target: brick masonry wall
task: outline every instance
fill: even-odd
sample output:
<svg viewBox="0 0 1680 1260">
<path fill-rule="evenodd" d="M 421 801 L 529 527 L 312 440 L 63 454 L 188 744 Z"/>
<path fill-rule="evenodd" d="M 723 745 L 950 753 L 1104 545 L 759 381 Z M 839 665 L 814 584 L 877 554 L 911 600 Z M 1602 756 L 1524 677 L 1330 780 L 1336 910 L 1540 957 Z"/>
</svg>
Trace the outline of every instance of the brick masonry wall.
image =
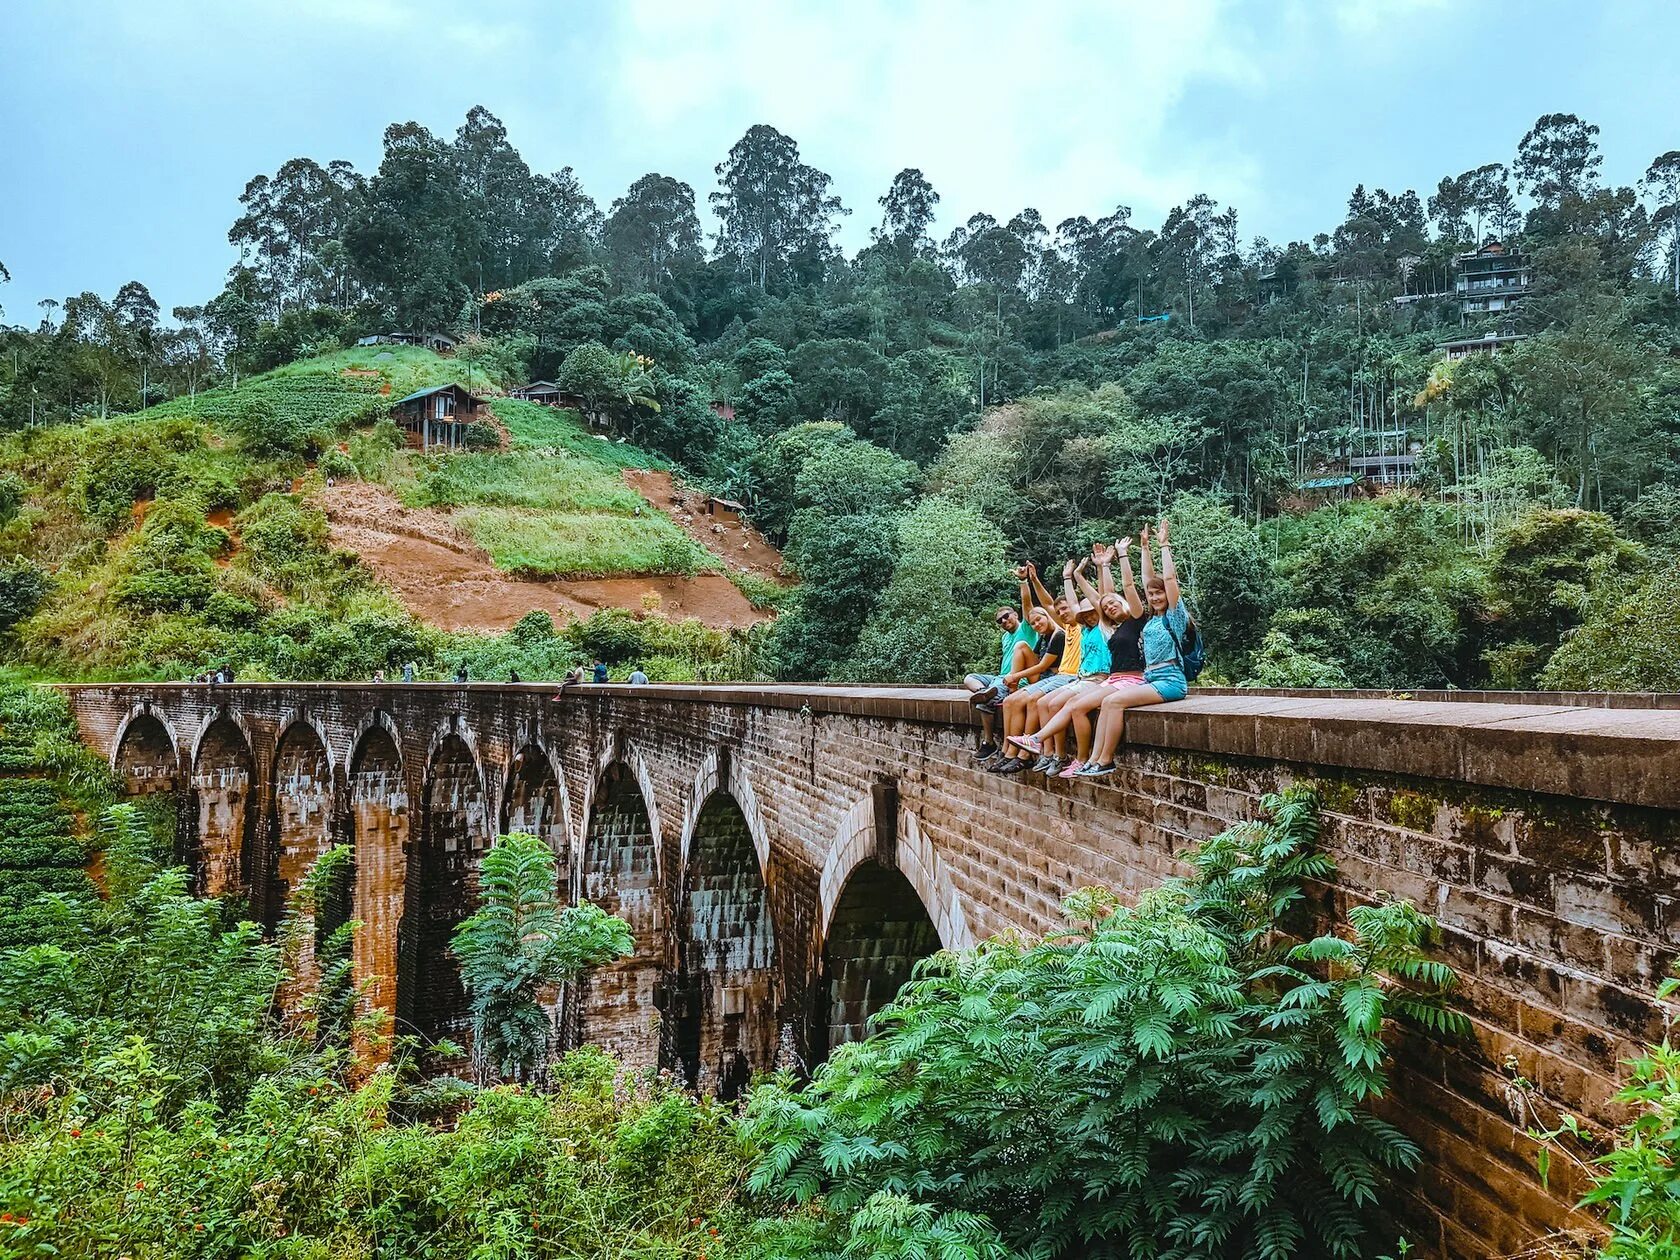
<svg viewBox="0 0 1680 1260">
<path fill-rule="evenodd" d="M 1184 847 L 1256 812 L 1260 795 L 1299 780 L 1315 782 L 1325 802 L 1324 842 L 1340 871 L 1317 901 L 1327 926 L 1357 902 L 1389 894 L 1410 897 L 1442 923 L 1442 955 L 1459 970 L 1474 1036 L 1461 1046 L 1402 1041 L 1390 1114 L 1426 1149 L 1425 1165 L 1407 1184 L 1406 1232 L 1429 1254 L 1467 1258 L 1515 1253 L 1553 1229 L 1591 1226 L 1569 1209 L 1583 1187 L 1561 1167 L 1543 1188 L 1511 1105 L 1514 1076 L 1533 1082 L 1543 1103 L 1612 1125 L 1618 1062 L 1661 1029 L 1649 999 L 1680 945 L 1680 913 L 1670 892 L 1680 869 L 1680 711 L 1360 698 L 1212 696 L 1131 715 L 1121 772 L 1103 785 L 995 777 L 972 769 L 967 707 L 950 693 L 901 689 L 585 687 L 555 704 L 544 687 L 238 686 L 72 688 L 86 738 L 108 754 L 128 731 L 118 763 L 135 786 L 199 782 L 192 754 L 202 732 L 235 726 L 250 743 L 248 848 L 260 856 L 274 845 L 275 796 L 295 790 L 274 764 L 275 731 L 303 715 L 324 732 L 342 824 L 358 845 L 358 972 L 383 978 L 404 932 L 389 910 L 436 930 L 466 913 L 472 896 L 470 863 L 440 882 L 438 861 L 481 851 L 486 820 L 506 816 L 513 753 L 533 745 L 558 764 L 570 890 L 596 891 L 626 870 L 642 922 L 633 974 L 582 986 L 571 1027 L 669 1065 L 690 1057 L 708 1088 L 729 1084 L 731 1047 L 755 1066 L 808 1063 L 873 1000 L 848 980 L 835 987 L 869 953 L 869 914 L 847 887 L 896 871 L 916 894 L 939 941 L 957 946 L 1009 927 L 1050 929 L 1067 892 L 1095 884 L 1133 895 L 1177 871 Z M 639 859 L 586 839 L 600 818 L 622 815 L 627 799 L 641 807 L 649 840 Z M 168 728 L 178 763 L 162 765 L 143 702 Z M 882 949 L 906 922 L 896 899 L 876 915 Z M 190 786 L 202 818 L 219 788 Z"/>
</svg>

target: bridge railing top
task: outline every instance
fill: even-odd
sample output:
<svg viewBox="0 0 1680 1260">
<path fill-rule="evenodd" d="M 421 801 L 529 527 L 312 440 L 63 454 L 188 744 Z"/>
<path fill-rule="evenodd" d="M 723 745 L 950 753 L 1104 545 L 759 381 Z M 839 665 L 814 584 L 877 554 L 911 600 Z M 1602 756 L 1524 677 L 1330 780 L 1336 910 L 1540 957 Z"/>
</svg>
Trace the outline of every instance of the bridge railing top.
<svg viewBox="0 0 1680 1260">
<path fill-rule="evenodd" d="M 1495 700 L 1482 693 L 1290 692 L 1207 688 L 1178 703 L 1129 711 L 1125 728 L 1126 742 L 1172 750 L 1377 772 L 1672 810 L 1680 809 L 1680 703 L 1608 704 L 1543 693 L 1498 694 Z M 754 684 L 585 684 L 566 687 L 561 704 L 723 705 L 797 712 L 809 720 L 831 716 L 969 727 L 975 720 L 966 692 L 952 688 Z M 238 683 L 217 687 L 188 683 L 83 684 L 65 688 L 74 696 L 94 692 L 132 703 L 146 698 L 157 704 L 246 702 L 283 711 L 336 693 L 348 709 L 403 708 L 407 701 L 442 703 L 543 700 L 555 693 L 555 684 L 399 683 Z"/>
</svg>

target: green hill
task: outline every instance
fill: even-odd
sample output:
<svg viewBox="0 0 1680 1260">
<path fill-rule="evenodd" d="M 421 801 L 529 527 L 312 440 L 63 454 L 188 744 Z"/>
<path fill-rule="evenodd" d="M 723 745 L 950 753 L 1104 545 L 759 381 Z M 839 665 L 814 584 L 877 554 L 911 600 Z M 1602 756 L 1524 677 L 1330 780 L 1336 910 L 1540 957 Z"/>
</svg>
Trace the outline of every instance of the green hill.
<svg viewBox="0 0 1680 1260">
<path fill-rule="evenodd" d="M 412 452 L 388 415 L 390 401 L 420 388 L 466 378 L 463 365 L 416 347 L 371 347 L 338 351 L 129 415 L 13 434 L 0 441 L 0 546 L 12 560 L 0 574 L 0 628 L 11 629 L 11 661 L 28 672 L 64 677 L 179 677 L 225 662 L 245 677 L 358 677 L 412 658 L 442 673 L 463 657 L 480 660 L 482 674 L 522 660 L 525 672 L 555 673 L 589 644 L 528 634 L 519 643 L 442 633 L 417 621 L 356 556 L 334 549 L 319 495 L 327 478 L 387 486 L 407 507 L 446 509 L 455 528 L 480 544 L 499 568 L 534 576 L 684 573 L 719 567 L 719 561 L 624 483 L 625 468 L 665 469 L 657 455 L 592 436 L 572 413 L 496 397 L 483 438 L 490 449 L 446 454 Z M 690 636 L 668 654 L 692 658 L 723 649 Z M 494 388 L 479 372 L 473 388 Z"/>
</svg>

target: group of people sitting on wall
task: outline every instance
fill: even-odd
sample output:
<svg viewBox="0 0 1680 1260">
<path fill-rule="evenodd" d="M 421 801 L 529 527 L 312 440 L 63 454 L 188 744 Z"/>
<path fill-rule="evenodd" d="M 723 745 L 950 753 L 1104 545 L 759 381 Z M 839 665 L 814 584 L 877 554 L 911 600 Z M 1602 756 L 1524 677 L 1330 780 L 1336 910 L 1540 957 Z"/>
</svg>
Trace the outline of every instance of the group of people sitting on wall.
<svg viewBox="0 0 1680 1260">
<path fill-rule="evenodd" d="M 1032 564 L 1017 566 L 1020 607 L 1002 607 L 996 613 L 1002 652 L 998 674 L 969 674 L 964 683 L 981 718 L 979 764 L 996 774 L 1034 772 L 1065 778 L 1100 778 L 1113 773 L 1127 709 L 1181 700 L 1201 666 L 1203 646 L 1183 600 L 1170 541 L 1170 522 L 1163 518 L 1153 533 L 1145 526 L 1136 542 L 1143 594 L 1134 576 L 1131 538 L 1093 546 L 1091 554 L 1064 564 L 1062 593 L 1052 596 Z M 1159 573 L 1152 557 L 1152 540 L 1160 551 Z"/>
</svg>

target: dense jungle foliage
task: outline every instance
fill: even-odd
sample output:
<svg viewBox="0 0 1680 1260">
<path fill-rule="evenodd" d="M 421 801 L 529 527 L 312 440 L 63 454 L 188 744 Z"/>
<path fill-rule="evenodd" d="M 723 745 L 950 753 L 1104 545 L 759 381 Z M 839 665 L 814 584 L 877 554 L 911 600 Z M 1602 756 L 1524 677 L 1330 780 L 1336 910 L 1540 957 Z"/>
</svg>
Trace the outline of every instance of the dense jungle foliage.
<svg viewBox="0 0 1680 1260">
<path fill-rule="evenodd" d="M 801 582 L 772 632 L 732 656 L 735 667 L 787 677 L 947 679 L 987 654 L 983 604 L 1008 594 L 1006 563 L 1031 558 L 1042 567 L 1170 509 L 1180 521 L 1194 604 L 1209 629 L 1214 678 L 1291 685 L 1680 688 L 1680 619 L 1674 617 L 1680 495 L 1680 151 L 1610 179 L 1591 123 L 1562 112 L 1539 118 L 1510 159 L 1442 178 L 1431 192 L 1354 188 L 1341 221 L 1287 245 L 1239 236 L 1237 210 L 1198 194 L 1146 227 L 1124 205 L 1050 226 L 1030 207 L 1003 219 L 977 212 L 935 240 L 939 195 L 918 170 L 903 170 L 881 198 L 872 244 L 848 259 L 833 244 L 842 201 L 788 135 L 755 125 L 717 166 L 715 237 L 704 240 L 691 185 L 650 172 L 603 210 L 567 171 L 532 173 L 493 114 L 475 107 L 451 139 L 411 121 L 390 126 L 377 171 L 297 157 L 246 185 L 230 239 L 243 253 L 222 292 L 165 320 L 143 284 L 51 302 L 37 326 L 0 330 L 0 419 L 9 429 L 0 615 L 37 668 L 124 671 L 207 664 L 230 634 L 257 633 L 237 654 L 261 672 L 349 675 L 432 647 L 375 589 L 322 549 L 312 507 L 268 498 L 309 457 L 325 475 L 394 477 L 409 503 L 452 505 L 501 565 L 534 571 L 688 572 L 709 562 L 688 540 L 620 510 L 584 466 L 545 471 L 521 454 L 476 453 L 388 475 L 375 381 L 342 376 L 342 348 L 369 331 L 442 329 L 463 338 L 444 374 L 492 388 L 545 377 L 577 397 L 611 435 L 748 505 Z M 1463 319 L 1452 295 L 1458 256 L 1495 236 L 1528 258 L 1533 278 L 1515 309 Z M 224 545 L 197 512 L 220 505 L 287 543 L 266 593 L 207 573 Z M 1405 449 L 1418 456 L 1408 488 L 1373 500 L 1309 484 L 1354 456 Z M 133 529 L 129 511 L 160 476 L 188 507 Z M 1523 335 L 1506 349 L 1447 360 L 1443 341 L 1495 331 Z M 404 352 L 375 367 L 396 392 L 439 375 Z M 546 449 L 580 454 L 584 428 Z M 359 630 L 337 641 L 310 616 Z"/>
</svg>

